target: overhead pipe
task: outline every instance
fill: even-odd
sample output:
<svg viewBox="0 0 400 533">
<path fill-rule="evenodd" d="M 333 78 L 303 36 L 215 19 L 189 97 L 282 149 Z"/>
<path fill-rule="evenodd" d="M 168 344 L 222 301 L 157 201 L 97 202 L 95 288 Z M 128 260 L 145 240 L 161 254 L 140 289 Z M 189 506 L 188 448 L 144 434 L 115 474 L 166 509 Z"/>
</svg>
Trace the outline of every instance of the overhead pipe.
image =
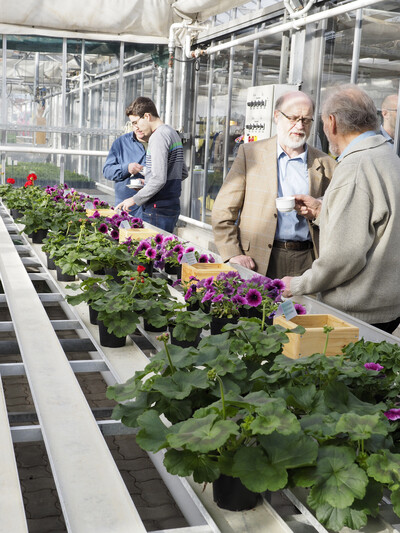
<svg viewBox="0 0 400 533">
<path fill-rule="evenodd" d="M 259 39 L 294 29 L 298 29 L 303 26 L 349 12 L 385 2 L 387 0 L 356 0 L 353 2 L 332 8 L 298 19 L 270 27 L 257 33 L 253 34 L 231 41 L 219 45 L 211 46 L 206 49 L 198 49 L 191 51 L 191 57 L 198 57 L 205 54 L 210 55 L 223 50 Z"/>
</svg>

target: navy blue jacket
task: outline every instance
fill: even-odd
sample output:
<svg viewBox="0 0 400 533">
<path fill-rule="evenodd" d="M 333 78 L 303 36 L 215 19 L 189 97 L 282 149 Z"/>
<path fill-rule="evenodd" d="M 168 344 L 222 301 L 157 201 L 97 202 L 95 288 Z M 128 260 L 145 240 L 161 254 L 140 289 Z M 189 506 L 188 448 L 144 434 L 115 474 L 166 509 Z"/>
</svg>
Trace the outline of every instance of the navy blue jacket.
<svg viewBox="0 0 400 533">
<path fill-rule="evenodd" d="M 129 185 L 131 177 L 128 168 L 129 163 L 136 162 L 145 166 L 146 154 L 143 144 L 138 141 L 132 132 L 120 136 L 114 141 L 111 147 L 103 169 L 104 178 L 115 182 L 115 203 L 116 205 L 128 198 L 130 198 L 137 192 L 127 187 Z M 139 173 L 134 177 L 142 177 Z"/>
</svg>

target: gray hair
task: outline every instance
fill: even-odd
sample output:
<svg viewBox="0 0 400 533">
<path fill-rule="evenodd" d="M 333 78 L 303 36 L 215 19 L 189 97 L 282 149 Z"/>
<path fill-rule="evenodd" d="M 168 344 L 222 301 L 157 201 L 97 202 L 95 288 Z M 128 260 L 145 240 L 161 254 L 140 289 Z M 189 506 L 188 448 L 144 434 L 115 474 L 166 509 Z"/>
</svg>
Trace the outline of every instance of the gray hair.
<svg viewBox="0 0 400 533">
<path fill-rule="evenodd" d="M 284 104 L 287 100 L 291 100 L 300 98 L 301 97 L 305 99 L 309 100 L 310 103 L 312 107 L 312 112 L 314 115 L 315 108 L 315 104 L 313 100 L 310 96 L 305 93 L 301 91 L 291 91 L 287 93 L 285 93 L 278 98 L 275 103 L 274 110 L 281 110 Z"/>
<path fill-rule="evenodd" d="M 375 131 L 379 129 L 379 121 L 376 107 L 373 101 L 367 94 L 367 93 L 355 85 L 348 84 L 329 89 L 326 97 L 322 106 L 322 116 L 328 117 L 330 115 L 335 115 L 337 127 L 339 133 L 344 134 L 354 132 L 364 132 L 370 130 Z"/>
</svg>

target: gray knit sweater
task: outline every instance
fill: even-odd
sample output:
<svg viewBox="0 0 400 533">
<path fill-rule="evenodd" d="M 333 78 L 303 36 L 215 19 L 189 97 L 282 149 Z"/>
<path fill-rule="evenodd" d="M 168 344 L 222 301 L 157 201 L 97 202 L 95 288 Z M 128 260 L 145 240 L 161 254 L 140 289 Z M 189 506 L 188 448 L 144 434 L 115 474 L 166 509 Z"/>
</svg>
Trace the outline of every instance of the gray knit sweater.
<svg viewBox="0 0 400 533">
<path fill-rule="evenodd" d="M 291 282 L 292 295 L 308 294 L 320 292 L 320 297 L 323 302 L 332 306 L 368 323 L 379 323 L 391 321 L 400 315 L 400 160 L 391 147 L 380 134 L 359 141 L 345 156 L 336 168 L 323 200 L 320 219 L 320 256 L 302 276 L 293 278 Z"/>
</svg>

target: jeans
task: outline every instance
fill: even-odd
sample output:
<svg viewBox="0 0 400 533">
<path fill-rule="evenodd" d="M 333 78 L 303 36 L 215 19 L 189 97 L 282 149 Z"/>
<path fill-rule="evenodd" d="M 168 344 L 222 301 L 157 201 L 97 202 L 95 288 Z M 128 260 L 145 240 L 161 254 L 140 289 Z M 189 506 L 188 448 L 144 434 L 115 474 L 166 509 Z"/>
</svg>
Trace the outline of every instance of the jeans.
<svg viewBox="0 0 400 533">
<path fill-rule="evenodd" d="M 154 207 L 154 205 L 150 205 L 146 206 L 142 206 L 142 220 L 154 226 L 164 230 L 170 233 L 173 233 L 174 229 L 180 213 L 180 207 Z"/>
</svg>

